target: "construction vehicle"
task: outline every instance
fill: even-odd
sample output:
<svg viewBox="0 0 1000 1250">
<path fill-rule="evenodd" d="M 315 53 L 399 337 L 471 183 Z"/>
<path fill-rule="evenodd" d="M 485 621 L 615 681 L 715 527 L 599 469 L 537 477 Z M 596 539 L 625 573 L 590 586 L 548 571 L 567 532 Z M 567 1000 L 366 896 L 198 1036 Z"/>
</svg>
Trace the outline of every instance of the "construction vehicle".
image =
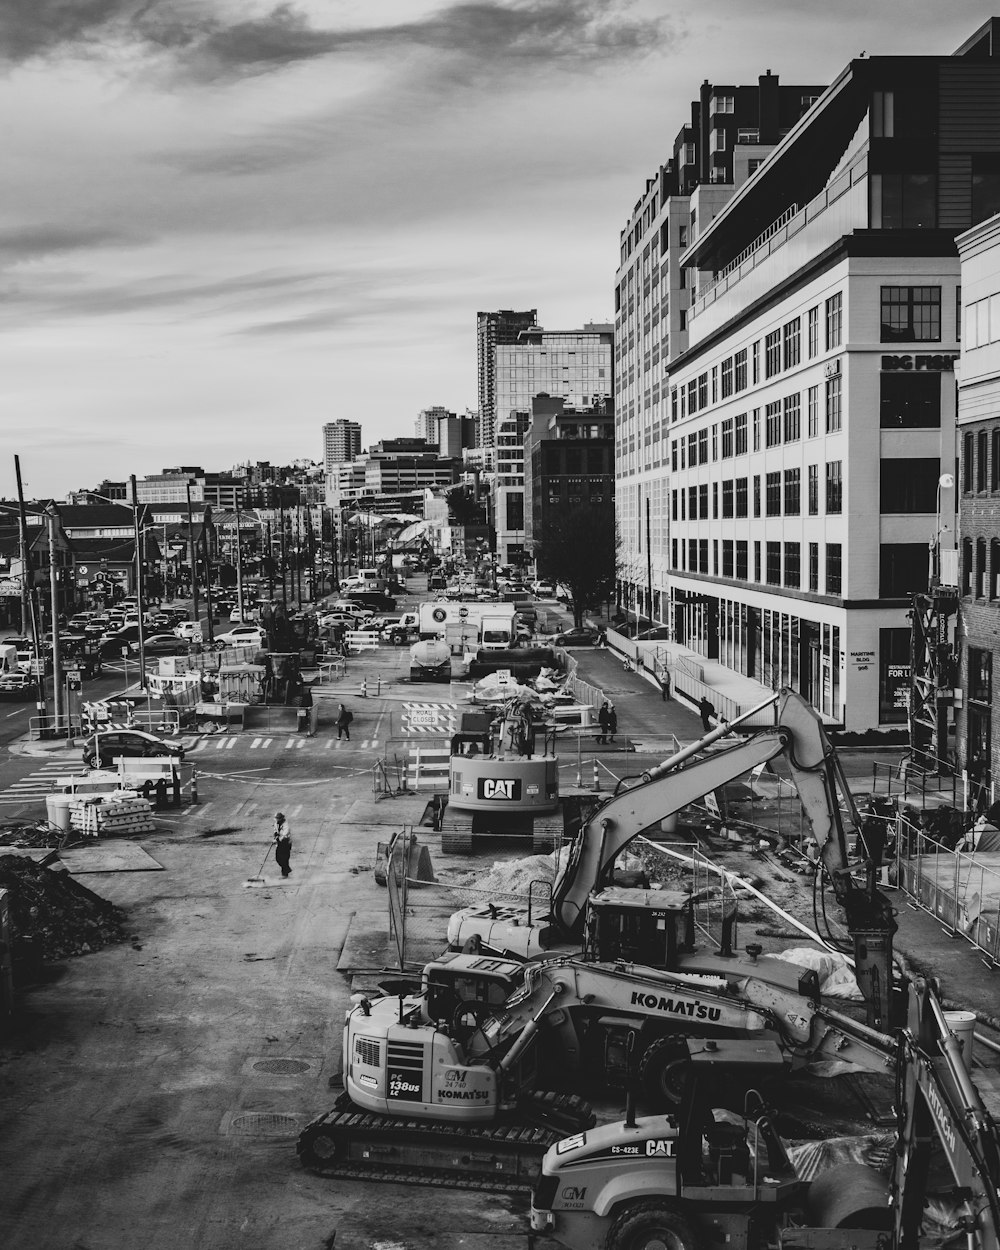
<svg viewBox="0 0 1000 1250">
<path fill-rule="evenodd" d="M 352 1106 L 368 1113 L 365 1127 L 396 1153 L 397 1177 L 425 1166 L 420 1121 L 490 1123 L 517 1108 L 523 1091 L 536 1091 L 543 1070 L 552 1083 L 597 1078 L 622 1083 L 636 1070 L 647 1094 L 660 1105 L 675 1102 L 687 1036 L 771 1038 L 798 1066 L 821 1056 L 833 1056 L 884 1072 L 892 1039 L 820 1005 L 817 975 L 751 947 L 739 956 L 725 942 L 718 954 L 694 952 L 692 896 L 651 890 L 644 897 L 608 895 L 590 910 L 583 952 L 523 965 L 474 953 L 455 954 L 430 966 L 421 986 L 363 1002 L 348 1013 L 344 1029 L 343 1064 L 346 1102 L 305 1129 L 299 1151 L 308 1165 L 329 1171 L 340 1154 L 353 1151 L 359 1125 L 350 1121 Z M 884 898 L 865 909 L 853 903 L 854 881 L 847 885 L 847 847 L 836 794 L 835 756 L 812 709 L 791 692 L 783 692 L 777 726 L 713 757 L 676 771 L 663 765 L 643 784 L 612 799 L 584 824 L 553 899 L 552 920 L 571 933 L 587 913 L 588 883 L 611 880 L 616 855 L 644 828 L 762 761 L 786 754 L 826 864 L 839 879 L 838 895 L 852 899 L 848 920 L 862 915 L 888 970 L 893 922 Z M 449 1017 L 431 1005 L 443 995 L 429 986 L 451 982 L 458 1007 Z M 367 1122 L 398 1100 L 405 1104 L 406 1121 Z M 880 961 L 870 960 L 869 983 L 889 985 Z M 477 1091 L 474 1100 L 453 1099 L 448 1088 Z M 498 982 L 506 982 L 504 1007 L 497 1008 Z M 869 922 L 869 912 L 884 921 L 881 928 Z"/>
<path fill-rule="evenodd" d="M 772 1043 L 692 1041 L 684 1094 L 678 1115 L 636 1118 L 630 1107 L 624 1121 L 577 1133 L 548 1150 L 532 1197 L 531 1228 L 573 1250 L 644 1250 L 664 1246 L 686 1250 L 717 1242 L 754 1250 L 916 1250 L 928 1201 L 945 1175 L 953 1181 L 937 1191 L 952 1202 L 952 1229 L 970 1250 L 996 1250 L 1000 1242 L 1000 1136 L 964 1064 L 960 1047 L 931 985 L 917 980 L 911 988 L 908 1025 L 893 1048 L 897 1079 L 897 1137 L 890 1180 L 856 1163 L 825 1170 L 810 1184 L 798 1179 L 759 1094 L 747 1093 L 742 1118 L 714 1115 L 720 1076 L 738 1079 L 743 1088 L 779 1076 L 787 1064 Z"/>
<path fill-rule="evenodd" d="M 370 1004 L 365 998 L 348 1013 L 344 1031 L 345 1092 L 331 1111 L 310 1123 L 301 1133 L 296 1150 L 305 1166 L 319 1174 L 516 1191 L 531 1186 L 544 1151 L 562 1136 L 594 1125 L 591 1108 L 576 1096 L 540 1091 L 537 1079 L 537 1052 L 532 1043 L 537 1021 L 491 1047 L 485 1062 L 467 1063 L 465 1049 L 481 1013 L 501 1010 L 513 980 L 520 977 L 522 965 L 483 957 L 445 956 L 443 962 L 426 967 L 420 993 L 401 992 Z"/>
<path fill-rule="evenodd" d="M 884 825 L 859 815 L 835 751 L 815 710 L 797 693 L 786 689 L 733 721 L 719 727 L 648 772 L 633 787 L 619 790 L 591 813 L 574 840 L 553 888 L 551 915 L 530 927 L 523 912 L 509 911 L 507 928 L 475 907 L 454 914 L 449 925 L 449 944 L 460 947 L 477 936 L 485 947 L 484 926 L 489 921 L 489 948 L 530 957 L 544 951 L 545 941 L 582 939 L 590 898 L 612 881 L 616 859 L 637 836 L 709 793 L 761 765 L 783 756 L 817 844 L 819 860 L 843 909 L 854 948 L 855 974 L 868 1006 L 867 1025 L 880 1032 L 889 1023 L 892 980 L 892 937 L 896 927 L 888 899 L 876 888 L 884 838 Z M 702 754 L 739 725 L 777 702 L 776 724 L 722 749 Z M 849 863 L 845 811 L 866 865 L 866 885 L 856 882 Z M 677 971 L 696 970 L 678 962 Z M 653 912 L 661 910 L 652 899 Z"/>
<path fill-rule="evenodd" d="M 447 643 L 434 639 L 418 641 L 410 647 L 409 677 L 411 682 L 437 682 L 450 683 L 452 674 L 451 651 Z"/>
</svg>

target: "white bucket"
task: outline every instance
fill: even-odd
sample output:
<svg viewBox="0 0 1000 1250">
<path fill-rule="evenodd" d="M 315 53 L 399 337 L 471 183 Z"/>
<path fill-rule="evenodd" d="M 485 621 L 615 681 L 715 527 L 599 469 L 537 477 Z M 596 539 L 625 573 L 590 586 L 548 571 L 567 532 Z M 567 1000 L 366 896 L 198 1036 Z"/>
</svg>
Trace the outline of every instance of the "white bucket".
<svg viewBox="0 0 1000 1250">
<path fill-rule="evenodd" d="M 46 809 L 48 822 L 57 829 L 61 831 L 67 831 L 71 829 L 71 808 L 73 803 L 77 801 L 76 796 L 68 794 L 51 794 L 46 797 Z"/>
<path fill-rule="evenodd" d="M 973 1055 L 974 1033 L 976 1018 L 973 1012 L 958 1010 L 944 1011 L 945 1018 L 951 1031 L 961 1045 L 963 1062 L 967 1071 L 971 1071 Z"/>
</svg>

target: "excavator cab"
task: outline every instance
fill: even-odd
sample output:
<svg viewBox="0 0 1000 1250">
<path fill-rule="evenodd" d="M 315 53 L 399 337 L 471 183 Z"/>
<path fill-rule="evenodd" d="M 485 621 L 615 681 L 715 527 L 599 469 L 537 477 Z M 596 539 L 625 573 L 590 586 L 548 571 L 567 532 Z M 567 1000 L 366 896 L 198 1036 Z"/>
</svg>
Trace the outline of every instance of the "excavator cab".
<svg viewBox="0 0 1000 1250">
<path fill-rule="evenodd" d="M 478 955 L 447 955 L 425 967 L 423 977 L 426 1015 L 429 1021 L 443 1027 L 452 1034 L 464 1034 L 474 1028 L 480 1021 L 499 1013 L 512 992 L 522 984 L 524 966 L 515 962 Z"/>
<path fill-rule="evenodd" d="M 679 955 L 693 951 L 695 944 L 693 904 L 692 895 L 677 891 L 635 889 L 613 886 L 600 891 L 588 900 L 584 940 L 584 960 L 592 962 L 638 964 L 670 971 L 677 970 Z"/>
</svg>

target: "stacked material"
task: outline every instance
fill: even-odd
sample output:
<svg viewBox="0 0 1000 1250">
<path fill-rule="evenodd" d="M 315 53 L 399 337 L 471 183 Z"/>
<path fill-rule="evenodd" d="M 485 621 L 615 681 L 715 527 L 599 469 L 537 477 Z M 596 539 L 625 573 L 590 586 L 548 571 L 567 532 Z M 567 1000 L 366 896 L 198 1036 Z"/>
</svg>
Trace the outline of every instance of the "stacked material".
<svg viewBox="0 0 1000 1250">
<path fill-rule="evenodd" d="M 148 801 L 137 796 L 128 797 L 94 796 L 81 799 L 71 806 L 71 828 L 84 836 L 105 837 L 129 837 L 144 833 L 155 832 L 151 805 Z"/>
<path fill-rule="evenodd" d="M 64 871 L 56 871 L 38 864 L 28 857 L 0 854 L 0 888 L 9 892 L 13 953 L 16 967 L 19 960 L 29 960 L 32 953 L 44 961 L 93 951 L 124 938 L 124 912 L 80 884 Z"/>
</svg>

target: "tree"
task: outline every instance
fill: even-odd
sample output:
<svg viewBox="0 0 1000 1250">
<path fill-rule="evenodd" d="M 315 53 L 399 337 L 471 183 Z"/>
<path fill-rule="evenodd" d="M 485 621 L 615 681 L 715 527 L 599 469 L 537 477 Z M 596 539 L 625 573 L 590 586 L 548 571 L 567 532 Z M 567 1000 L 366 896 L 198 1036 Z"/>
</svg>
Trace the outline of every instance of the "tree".
<svg viewBox="0 0 1000 1250">
<path fill-rule="evenodd" d="M 585 610 L 598 608 L 614 594 L 619 543 L 610 509 L 582 506 L 555 517 L 550 523 L 544 536 L 534 544 L 538 567 L 544 575 L 567 587 L 573 600 L 574 624 L 580 627 Z"/>
</svg>

